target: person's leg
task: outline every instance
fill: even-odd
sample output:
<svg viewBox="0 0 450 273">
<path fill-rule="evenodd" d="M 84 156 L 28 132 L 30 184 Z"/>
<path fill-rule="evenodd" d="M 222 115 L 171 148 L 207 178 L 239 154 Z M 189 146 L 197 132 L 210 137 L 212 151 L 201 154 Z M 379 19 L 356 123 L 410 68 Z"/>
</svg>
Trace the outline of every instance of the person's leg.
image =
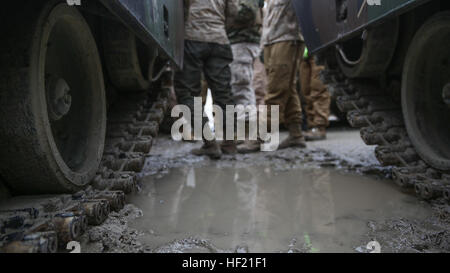
<svg viewBox="0 0 450 273">
<path fill-rule="evenodd" d="M 265 103 L 264 98 L 267 92 L 267 77 L 264 65 L 259 58 L 258 56 L 255 60 L 254 65 L 254 79 L 253 84 L 255 91 L 256 97 L 256 101 L 257 105 L 264 105 Z"/>
<path fill-rule="evenodd" d="M 267 93 L 265 97 L 265 103 L 268 107 L 267 116 L 268 123 L 270 122 L 271 114 L 271 105 L 278 105 L 280 113 L 279 114 L 280 122 L 279 120 L 280 125 L 285 123 L 285 115 L 286 105 L 290 95 L 289 88 L 290 90 L 290 80 L 294 63 L 293 59 L 295 54 L 294 46 L 291 46 L 294 42 L 281 42 L 266 46 L 265 51 L 265 64 L 267 76 Z"/>
<path fill-rule="evenodd" d="M 311 90 L 310 99 L 311 116 L 308 120 L 310 130 L 305 134 L 306 139 L 310 141 L 318 140 L 322 140 L 326 138 L 326 129 L 329 125 L 330 106 L 331 102 L 331 97 L 326 87 L 320 79 L 320 72 L 325 68 L 322 66 L 317 66 L 313 58 L 310 62 L 311 64 L 311 82 L 310 86 Z"/>
<path fill-rule="evenodd" d="M 208 57 L 205 61 L 204 72 L 205 78 L 211 90 L 213 98 L 215 104 L 222 108 L 225 112 L 226 105 L 234 105 L 231 90 L 231 72 L 230 65 L 233 60 L 233 56 L 230 45 L 210 44 L 210 49 Z"/>
<path fill-rule="evenodd" d="M 314 102 L 314 108 L 316 113 L 314 121 L 314 127 L 323 127 L 325 128 L 329 126 L 329 121 L 331 98 L 330 94 L 327 88 L 323 83 L 320 78 L 320 74 L 324 69 L 324 67 L 316 65 L 315 61 L 311 59 L 312 68 L 311 91 L 311 95 Z"/>
<path fill-rule="evenodd" d="M 182 70 L 176 70 L 174 77 L 174 88 L 178 104 L 188 106 L 191 112 L 191 132 L 182 132 L 186 138 L 189 134 L 193 141 L 194 131 L 193 123 L 194 113 L 194 97 L 199 96 L 201 91 L 201 76 L 203 64 L 201 59 L 202 51 L 204 50 L 204 46 L 200 43 L 193 41 L 186 40 L 184 50 L 184 65 Z"/>
<path fill-rule="evenodd" d="M 259 47 L 257 44 L 245 43 L 238 43 L 231 46 L 233 54 L 233 61 L 230 66 L 232 75 L 231 80 L 231 85 L 233 98 L 235 103 L 241 105 L 247 106 L 248 105 L 256 105 L 256 99 L 255 92 L 253 86 L 253 82 L 254 72 L 253 67 L 254 61 L 259 51 Z"/>
<path fill-rule="evenodd" d="M 264 47 L 263 55 L 264 53 L 264 61 L 263 68 L 265 76 L 266 83 L 265 87 L 264 87 L 266 91 L 264 96 L 264 100 L 262 103 L 263 105 L 267 105 L 267 99 L 269 95 L 268 88 L 270 82 L 268 76 L 270 68 L 271 57 L 273 49 L 273 45 L 268 45 Z M 259 152 L 261 149 L 262 140 L 258 138 L 258 140 L 249 140 L 245 141 L 245 143 L 239 146 L 238 149 L 239 153 L 241 153 L 245 154 L 250 153 Z M 270 120 L 270 116 L 268 117 L 262 117 L 265 118 L 269 121 Z M 269 102 L 273 102 L 270 99 L 269 97 Z M 283 117 L 280 117 L 280 121 L 283 118 Z M 268 128 L 270 128 L 270 125 L 268 124 Z M 260 115 L 263 113 L 259 113 Z M 267 106 L 270 107 L 270 105 Z M 261 118 L 261 116 L 258 117 Z M 280 115 L 281 116 L 281 112 Z"/>
<path fill-rule="evenodd" d="M 253 87 L 254 65 L 255 60 L 259 54 L 259 45 L 252 43 L 239 43 L 231 45 L 234 59 L 230 67 L 232 76 L 231 85 L 233 98 L 236 105 L 240 105 L 245 107 L 250 106 L 256 107 L 256 100 L 255 91 Z M 248 136 L 249 120 L 257 120 L 257 111 L 251 112 L 237 113 L 236 121 L 245 123 L 246 131 L 240 133 L 245 133 L 246 139 Z M 237 135 L 239 140 L 244 140 L 239 138 L 245 135 Z"/>
<path fill-rule="evenodd" d="M 267 92 L 265 98 L 265 103 L 267 106 L 267 117 L 262 117 L 266 119 L 268 128 L 271 128 L 271 106 L 279 106 L 279 124 L 286 123 L 287 114 L 292 116 L 298 114 L 297 124 L 291 126 L 289 141 L 284 144 L 280 145 L 280 148 L 286 148 L 283 146 L 296 146 L 305 147 L 304 142 L 302 137 L 297 129 L 298 125 L 301 127 L 301 110 L 299 96 L 293 96 L 292 91 L 296 93 L 294 84 L 295 76 L 295 71 L 297 67 L 297 61 L 300 55 L 300 45 L 292 41 L 288 41 L 267 45 L 264 50 L 264 61 L 267 77 Z M 261 140 L 248 143 L 240 148 L 238 152 L 245 153 L 249 153 L 259 151 Z M 291 116 L 291 122 L 296 121 Z M 296 100 L 291 102 L 288 100 Z M 289 104 L 289 110 L 287 107 Z M 294 126 L 296 130 L 293 130 Z"/>
<path fill-rule="evenodd" d="M 279 145 L 279 149 L 283 149 L 291 147 L 297 147 L 304 148 L 306 147 L 305 140 L 302 130 L 302 121 L 303 123 L 301 103 L 298 92 L 295 88 L 292 88 L 290 97 L 286 106 L 285 115 L 285 119 L 289 133 L 289 137 Z"/>
<path fill-rule="evenodd" d="M 303 101 L 302 100 L 304 107 L 304 112 L 306 116 L 307 124 L 310 124 L 309 119 L 313 116 L 310 97 L 311 95 L 311 68 L 309 60 L 304 60 L 301 62 L 300 69 L 301 93 Z"/>
<path fill-rule="evenodd" d="M 231 72 L 230 65 L 234 59 L 230 45 L 225 45 L 210 43 L 210 49 L 208 57 L 205 61 L 204 72 L 205 78 L 211 90 L 214 103 L 222 109 L 223 113 L 223 127 L 224 139 L 226 136 L 226 105 L 235 105 L 232 95 L 231 86 Z M 236 153 L 236 148 L 234 140 L 225 140 L 222 146 L 222 151 L 228 154 L 232 154 Z M 216 128 L 217 131 L 219 128 Z"/>
<path fill-rule="evenodd" d="M 201 86 L 201 90 L 202 104 L 205 105 L 207 99 L 209 86 L 208 85 L 205 79 L 204 80 L 204 75 L 202 74 Z"/>
<path fill-rule="evenodd" d="M 295 83 L 295 75 L 298 73 L 299 67 L 303 59 L 303 53 L 305 46 L 303 42 L 297 43 L 293 46 L 295 51 L 293 59 L 295 59 L 295 62 L 292 68 L 291 77 L 289 80 L 290 81 L 289 94 L 288 100 L 286 105 L 285 116 L 285 121 L 289 128 L 292 124 L 301 125 L 303 121 L 302 116 L 302 109 L 300 99 Z"/>
<path fill-rule="evenodd" d="M 268 92 L 265 100 L 267 105 L 279 105 L 280 113 L 280 123 L 284 115 L 284 121 L 289 130 L 289 138 L 280 144 L 279 148 L 282 149 L 289 147 L 305 147 L 304 139 L 302 133 L 301 127 L 302 121 L 302 113 L 299 96 L 295 86 L 295 77 L 298 62 L 302 55 L 301 52 L 304 47 L 302 43 L 290 41 L 277 43 L 270 46 L 270 54 L 269 59 L 264 59 L 267 63 L 266 67 L 268 72 Z M 270 123 L 270 109 L 268 109 L 268 123 Z"/>
<path fill-rule="evenodd" d="M 203 63 L 201 57 L 204 53 L 203 52 L 205 49 L 203 44 L 198 42 L 186 40 L 185 42 L 184 57 L 184 65 L 182 70 L 178 70 L 175 74 L 174 81 L 174 87 L 178 102 L 180 104 L 188 106 L 191 110 L 192 114 L 194 111 L 194 97 L 200 96 L 201 92 L 201 75 L 203 67 Z"/>
<path fill-rule="evenodd" d="M 176 72 L 174 85 L 178 101 L 178 103 L 189 107 L 191 111 L 191 124 L 193 127 L 194 121 L 194 97 L 197 97 L 201 96 L 201 82 L 204 56 L 208 53 L 208 46 L 206 43 L 191 41 L 185 41 L 184 62 L 183 70 Z M 205 142 L 204 146 L 200 149 L 196 149 L 192 151 L 193 154 L 201 156 L 202 155 L 207 155 L 213 158 L 220 158 L 221 154 L 220 148 L 215 142 Z"/>
</svg>

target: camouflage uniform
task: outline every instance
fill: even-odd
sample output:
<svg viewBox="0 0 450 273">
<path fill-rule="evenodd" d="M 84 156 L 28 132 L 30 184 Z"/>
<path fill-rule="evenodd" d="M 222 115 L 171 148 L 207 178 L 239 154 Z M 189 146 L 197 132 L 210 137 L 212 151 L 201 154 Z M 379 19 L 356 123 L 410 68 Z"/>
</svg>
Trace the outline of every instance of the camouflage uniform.
<svg viewBox="0 0 450 273">
<path fill-rule="evenodd" d="M 179 104 L 187 105 L 191 110 L 193 116 L 194 112 L 194 97 L 201 97 L 201 81 L 203 72 L 206 81 L 212 92 L 213 99 L 215 104 L 222 108 L 224 112 L 224 118 L 223 123 L 225 126 L 226 109 L 226 105 L 234 105 L 231 95 L 231 88 L 230 84 L 231 78 L 230 64 L 233 60 L 233 56 L 227 35 L 225 25 L 226 0 L 190 0 L 189 15 L 185 23 L 184 65 L 182 70 L 176 72 L 174 85 Z M 213 156 L 216 158 L 221 156 L 215 151 Z"/>
<path fill-rule="evenodd" d="M 265 28 L 263 36 L 263 42 L 265 46 L 272 44 L 280 42 L 289 41 L 304 41 L 302 34 L 301 34 L 297 19 L 292 4 L 292 0 L 268 0 L 267 11 L 264 20 Z"/>
<path fill-rule="evenodd" d="M 263 42 L 265 46 L 264 57 L 268 80 L 268 92 L 265 98 L 266 105 L 279 105 L 280 109 L 280 123 L 286 125 L 289 129 L 290 137 L 300 139 L 302 136 L 301 126 L 302 122 L 302 111 L 299 96 L 295 86 L 295 75 L 298 70 L 298 63 L 302 58 L 304 47 L 303 37 L 300 33 L 296 15 L 292 6 L 291 0 L 268 0 L 267 14 L 264 19 L 267 29 L 264 34 L 264 40 Z"/>
<path fill-rule="evenodd" d="M 228 45 L 229 42 L 225 28 L 225 19 L 226 21 L 225 10 L 227 7 L 227 0 L 190 0 L 189 13 L 185 26 L 185 39 L 187 40 Z"/>
<path fill-rule="evenodd" d="M 233 44 L 231 45 L 233 53 L 234 59 L 231 65 L 232 78 L 231 82 L 232 92 L 233 97 L 236 104 L 247 106 L 248 105 L 256 105 L 256 99 L 255 92 L 253 87 L 253 83 L 254 71 L 253 67 L 255 60 L 260 54 L 260 48 L 258 44 L 248 43 L 239 43 L 237 44 Z"/>
<path fill-rule="evenodd" d="M 233 53 L 234 59 L 231 65 L 232 81 L 231 79 L 232 93 L 233 97 L 236 104 L 247 106 L 248 105 L 256 105 L 256 101 L 255 92 L 253 86 L 253 65 L 255 60 L 260 54 L 260 33 L 261 19 L 260 8 L 263 6 L 264 2 L 260 0 L 229 0 L 228 4 L 227 23 L 227 28 L 228 36 L 230 40 Z M 244 115 L 241 116 L 237 115 L 237 120 L 244 120 L 249 118 Z"/>
</svg>

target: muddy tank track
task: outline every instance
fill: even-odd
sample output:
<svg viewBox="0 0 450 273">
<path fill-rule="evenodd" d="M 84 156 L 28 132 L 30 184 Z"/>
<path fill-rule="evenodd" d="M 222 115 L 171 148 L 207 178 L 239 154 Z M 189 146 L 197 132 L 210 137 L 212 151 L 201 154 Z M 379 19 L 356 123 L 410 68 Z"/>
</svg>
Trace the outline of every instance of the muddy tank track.
<svg viewBox="0 0 450 273">
<path fill-rule="evenodd" d="M 413 189 L 418 197 L 426 200 L 443 198 L 450 203 L 450 174 L 442 172 L 431 167 L 419 157 L 408 136 L 404 122 L 401 106 L 387 90 L 381 90 L 376 83 L 369 80 L 355 79 L 349 79 L 338 70 L 325 70 L 322 74 L 322 79 L 337 96 L 337 105 L 340 111 L 347 114 L 347 119 L 351 126 L 360 129 L 362 139 L 368 145 L 376 145 L 375 153 L 378 160 L 383 166 L 392 166 L 392 176 L 397 185 L 404 189 Z"/>
<path fill-rule="evenodd" d="M 167 108 L 170 89 L 162 87 L 156 96 L 149 93 L 131 94 L 117 99 L 117 105 L 113 105 L 109 110 L 107 132 L 104 155 L 96 177 L 88 188 L 73 195 L 39 196 L 19 196 L 6 201 L 0 209 L 0 253 L 52 253 L 65 249 L 68 243 L 76 240 L 87 231 L 88 227 L 102 224 L 107 218 L 111 211 L 119 211 L 124 207 L 127 194 L 137 190 L 137 173 L 143 170 L 145 159 L 152 147 L 154 138 L 158 135 L 159 127 L 164 117 Z"/>
</svg>

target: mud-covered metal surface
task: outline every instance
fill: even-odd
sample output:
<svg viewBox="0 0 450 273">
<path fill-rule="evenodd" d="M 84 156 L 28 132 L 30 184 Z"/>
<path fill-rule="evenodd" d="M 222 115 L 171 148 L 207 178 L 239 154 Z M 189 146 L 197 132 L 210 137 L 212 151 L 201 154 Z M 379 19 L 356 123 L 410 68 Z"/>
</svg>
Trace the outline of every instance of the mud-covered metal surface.
<svg viewBox="0 0 450 273">
<path fill-rule="evenodd" d="M 419 200 L 410 192 L 401 190 L 391 179 L 391 168 L 379 167 L 372 148 L 364 145 L 357 131 L 339 128 L 332 130 L 327 141 L 312 143 L 304 150 L 292 149 L 260 154 L 228 156 L 219 161 L 195 157 L 188 152 L 200 143 L 174 142 L 167 136 L 159 136 L 140 176 L 140 191 L 128 197 L 129 204 L 124 210 L 112 214 L 103 225 L 90 229 L 83 238 L 82 250 L 86 252 L 157 252 L 161 253 L 222 252 L 368 252 L 366 245 L 372 241 L 379 241 L 383 252 L 442 252 L 450 250 L 450 240 L 448 224 L 449 206 L 437 199 L 431 203 Z"/>
<path fill-rule="evenodd" d="M 153 139 L 159 133 L 159 126 L 163 119 L 167 106 L 168 89 L 164 87 L 153 93 L 143 92 L 123 99 L 111 107 L 108 124 L 108 129 L 104 152 L 101 165 L 91 186 L 74 194 L 58 195 L 20 196 L 10 198 L 5 190 L 5 198 L 0 201 L 0 253 L 52 253 L 65 250 L 71 243 L 80 241 L 86 233 L 93 226 L 100 226 L 106 221 L 111 223 L 111 217 L 122 214 L 130 207 L 126 206 L 125 195 L 135 191 L 137 186 L 137 175 L 144 167 L 146 156 L 152 147 Z M 123 252 L 127 248 L 118 248 Z"/>
<path fill-rule="evenodd" d="M 414 190 L 419 198 L 430 200 L 442 198 L 450 201 L 450 175 L 446 172 L 434 168 L 421 159 L 410 139 L 408 134 L 400 104 L 389 92 L 388 88 L 382 88 L 375 83 L 362 80 L 350 79 L 340 72 L 335 70 L 327 70 L 322 75 L 323 81 L 329 84 L 329 88 L 334 90 L 337 95 L 337 105 L 341 112 L 346 113 L 349 124 L 355 128 L 360 128 L 360 135 L 365 144 L 375 146 L 375 155 L 382 166 L 393 166 L 392 173 L 394 180 L 401 188 Z M 391 88 L 396 84 L 394 80 L 391 84 Z"/>
</svg>

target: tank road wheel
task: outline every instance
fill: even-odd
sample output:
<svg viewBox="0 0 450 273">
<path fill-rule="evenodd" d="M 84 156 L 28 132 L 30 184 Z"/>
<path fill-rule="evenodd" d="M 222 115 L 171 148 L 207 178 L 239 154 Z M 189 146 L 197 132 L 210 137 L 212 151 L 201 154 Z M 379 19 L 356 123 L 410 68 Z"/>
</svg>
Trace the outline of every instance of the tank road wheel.
<svg viewBox="0 0 450 273">
<path fill-rule="evenodd" d="M 7 37 L 12 37 L 8 43 L 0 46 L 0 57 L 11 65 L 4 69 L 0 81 L 0 148 L 2 152 L 0 160 L 0 174 L 15 193 L 26 193 L 31 194 L 72 192 L 84 187 L 92 180 L 99 166 L 104 149 L 106 121 L 106 105 L 104 85 L 101 63 L 94 38 L 87 23 L 77 9 L 59 1 L 26 1 L 27 5 L 18 4 L 18 8 L 26 9 L 21 16 L 11 16 L 14 24 Z"/>
<path fill-rule="evenodd" d="M 337 45 L 336 50 L 337 61 L 343 73 L 350 78 L 366 78 L 377 77 L 386 71 L 394 55 L 398 38 L 399 26 L 399 21 L 395 19 L 365 31 L 362 37 L 357 37 L 346 41 Z"/>
<path fill-rule="evenodd" d="M 116 22 L 112 21 L 105 21 L 103 29 L 103 41 L 105 60 L 106 65 L 110 79 L 114 86 L 120 91 L 144 91 L 150 87 L 154 64 L 157 56 L 157 51 L 144 44 L 128 29 Z"/>
<path fill-rule="evenodd" d="M 450 169 L 450 49 L 450 12 L 443 12 L 433 17 L 419 29 L 410 45 L 405 62 L 403 73 L 402 104 L 408 134 L 419 155 L 428 163 L 435 168 L 446 171 Z"/>
</svg>

